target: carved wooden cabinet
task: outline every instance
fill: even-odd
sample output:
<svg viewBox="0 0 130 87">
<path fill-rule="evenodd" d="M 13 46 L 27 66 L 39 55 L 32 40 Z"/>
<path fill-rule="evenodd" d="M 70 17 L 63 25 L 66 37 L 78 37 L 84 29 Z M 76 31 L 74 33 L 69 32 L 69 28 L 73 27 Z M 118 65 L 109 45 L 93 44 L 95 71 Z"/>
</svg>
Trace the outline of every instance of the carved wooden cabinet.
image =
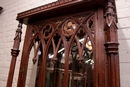
<svg viewBox="0 0 130 87">
<path fill-rule="evenodd" d="M 12 81 L 15 67 L 16 59 L 18 55 L 19 51 L 19 46 L 20 44 L 22 31 L 21 31 L 23 23 L 27 25 L 26 33 L 24 43 L 22 54 L 20 67 L 19 72 L 17 87 L 120 87 L 119 70 L 118 44 L 117 37 L 117 28 L 116 23 L 117 21 L 116 16 L 116 12 L 114 0 L 60 0 L 55 2 L 42 6 L 23 12 L 18 14 L 17 19 L 19 23 L 14 40 L 14 45 L 11 53 L 12 55 L 12 59 L 10 67 L 10 70 L 7 83 L 7 87 L 12 87 Z M 29 72 L 32 72 L 31 76 L 27 77 Z M 30 65 L 34 66 L 30 70 Z M 29 80 L 30 82 L 26 82 Z"/>
</svg>

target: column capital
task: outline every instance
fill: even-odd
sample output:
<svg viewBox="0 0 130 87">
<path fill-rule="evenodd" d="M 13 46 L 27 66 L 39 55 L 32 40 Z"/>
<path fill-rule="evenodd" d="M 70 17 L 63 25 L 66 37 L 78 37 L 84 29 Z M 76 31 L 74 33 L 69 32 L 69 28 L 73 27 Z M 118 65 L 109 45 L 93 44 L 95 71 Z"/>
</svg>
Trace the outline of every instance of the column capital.
<svg viewBox="0 0 130 87">
<path fill-rule="evenodd" d="M 20 50 L 15 49 L 11 49 L 11 53 L 12 57 L 17 57 L 19 54 Z"/>
<path fill-rule="evenodd" d="M 105 48 L 107 54 L 118 54 L 118 47 L 119 43 L 117 42 L 108 42 L 105 44 L 103 45 L 107 48 Z"/>
</svg>

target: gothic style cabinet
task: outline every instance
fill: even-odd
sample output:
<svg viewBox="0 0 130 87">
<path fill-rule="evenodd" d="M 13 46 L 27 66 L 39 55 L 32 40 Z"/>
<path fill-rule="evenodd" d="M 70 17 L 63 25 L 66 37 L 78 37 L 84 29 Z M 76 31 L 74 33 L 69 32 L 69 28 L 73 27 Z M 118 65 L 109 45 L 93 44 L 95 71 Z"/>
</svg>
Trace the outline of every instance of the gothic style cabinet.
<svg viewBox="0 0 130 87">
<path fill-rule="evenodd" d="M 24 43 L 22 54 L 20 67 L 19 72 L 17 87 L 120 87 L 119 70 L 118 44 L 117 38 L 116 13 L 114 0 L 60 0 L 55 2 L 42 6 L 23 12 L 18 14 L 17 19 L 19 23 L 14 40 L 14 45 L 11 53 L 12 55 L 12 59 L 10 67 L 10 70 L 6 87 L 12 87 L 12 83 L 14 72 L 16 60 L 19 52 L 19 46 L 20 44 L 22 31 L 21 31 L 23 23 L 27 25 L 27 28 Z"/>
</svg>

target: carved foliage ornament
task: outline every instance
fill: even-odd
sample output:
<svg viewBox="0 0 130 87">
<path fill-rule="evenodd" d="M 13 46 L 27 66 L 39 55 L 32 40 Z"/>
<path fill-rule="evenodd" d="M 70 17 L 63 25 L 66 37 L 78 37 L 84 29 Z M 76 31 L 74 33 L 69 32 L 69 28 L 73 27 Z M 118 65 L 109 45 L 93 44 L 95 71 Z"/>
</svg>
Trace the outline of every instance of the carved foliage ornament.
<svg viewBox="0 0 130 87">
<path fill-rule="evenodd" d="M 106 12 L 105 16 L 107 25 L 110 27 L 112 24 L 113 23 L 117 24 L 116 23 L 115 18 L 116 17 L 116 13 L 114 11 L 114 7 L 112 3 L 113 2 L 108 2 L 108 4 L 106 8 Z"/>
</svg>

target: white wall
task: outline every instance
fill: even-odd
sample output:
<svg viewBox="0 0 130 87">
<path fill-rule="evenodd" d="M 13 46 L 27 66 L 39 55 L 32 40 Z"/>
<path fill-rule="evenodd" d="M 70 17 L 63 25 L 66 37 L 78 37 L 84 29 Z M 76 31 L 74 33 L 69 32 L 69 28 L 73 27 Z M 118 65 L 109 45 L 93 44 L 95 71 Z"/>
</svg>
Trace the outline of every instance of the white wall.
<svg viewBox="0 0 130 87">
<path fill-rule="evenodd" d="M 0 7 L 1 5 L 4 9 L 3 13 L 0 14 L 0 87 L 6 87 L 7 78 L 9 70 L 10 62 L 11 58 L 10 49 L 12 48 L 14 35 L 15 35 L 15 31 L 17 28 L 18 22 L 14 19 L 16 19 L 17 13 L 19 13 L 26 10 L 42 5 L 46 4 L 50 2 L 57 1 L 55 0 L 0 0 Z M 120 71 L 121 83 L 121 87 L 129 87 L 130 85 L 130 48 L 130 0 L 116 0 L 118 16 L 118 21 L 119 19 L 118 25 L 119 29 L 118 30 L 119 43 L 120 43 L 119 49 L 120 65 Z M 20 55 L 18 57 L 15 72 L 15 74 L 13 82 L 13 86 L 11 87 L 16 87 L 19 69 L 21 52 L 20 51 Z M 26 27 L 24 24 L 23 27 L 22 31 L 23 31 L 22 37 L 22 41 L 20 46 L 20 50 L 22 50 L 23 43 L 25 32 Z"/>
<path fill-rule="evenodd" d="M 118 22 L 119 20 L 118 25 L 119 28 L 118 31 L 119 45 L 120 43 L 119 49 L 120 65 L 120 71 L 121 83 L 121 87 L 130 87 L 130 0 L 116 0 L 117 9 L 118 17 Z"/>
<path fill-rule="evenodd" d="M 12 49 L 13 44 L 13 40 L 15 33 L 16 28 L 17 30 L 18 21 L 15 20 L 17 16 L 17 13 L 24 12 L 22 11 L 28 10 L 32 8 L 40 6 L 54 1 L 58 1 L 56 0 L 0 0 L 0 7 L 1 5 L 4 9 L 4 10 L 0 15 L 0 87 L 6 87 L 6 84 L 9 70 L 11 57 L 10 51 L 11 53 L 10 49 Z M 14 79 L 13 82 L 13 86 L 11 87 L 16 87 L 18 72 L 19 72 L 20 58 L 22 52 L 21 51 L 20 54 L 18 57 L 16 66 Z M 24 24 L 23 27 L 22 32 L 23 30 L 22 36 L 22 40 L 20 46 L 20 50 L 22 51 L 23 41 L 25 33 L 26 27 Z"/>
</svg>

